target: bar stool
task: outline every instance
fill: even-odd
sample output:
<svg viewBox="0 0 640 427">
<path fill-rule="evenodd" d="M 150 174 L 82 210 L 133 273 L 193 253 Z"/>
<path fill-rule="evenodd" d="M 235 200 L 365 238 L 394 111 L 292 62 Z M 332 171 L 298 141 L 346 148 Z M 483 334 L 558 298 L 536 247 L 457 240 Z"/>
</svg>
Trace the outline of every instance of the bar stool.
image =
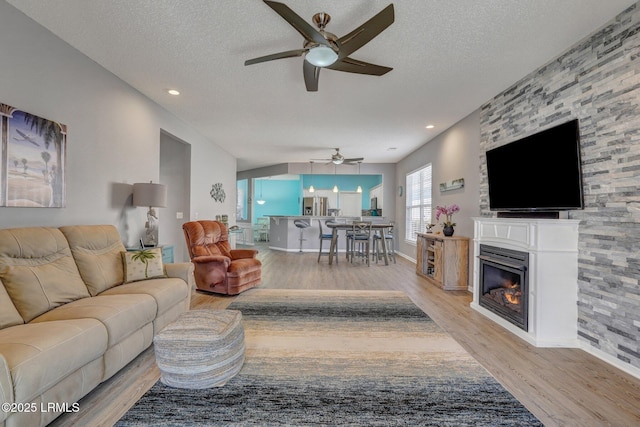
<svg viewBox="0 0 640 427">
<path fill-rule="evenodd" d="M 309 223 L 303 220 L 297 219 L 298 220 L 294 220 L 294 225 L 298 228 L 300 229 L 300 239 L 299 237 L 300 243 L 300 248 L 299 252 L 302 253 L 302 245 L 305 240 L 303 236 L 304 230 L 305 229 L 309 227 Z"/>
<path fill-rule="evenodd" d="M 329 255 L 329 252 L 322 252 L 323 241 L 327 240 L 331 242 L 333 235 L 333 229 L 332 232 L 327 234 L 324 234 L 321 220 L 318 221 L 319 229 L 319 241 L 320 245 L 318 257 L 318 262 L 320 261 L 320 257 L 324 255 Z M 337 265 L 338 261 L 337 251 L 338 245 L 338 236 L 336 236 L 335 254 L 334 255 Z M 329 222 L 332 220 L 325 220 L 325 226 Z"/>
</svg>

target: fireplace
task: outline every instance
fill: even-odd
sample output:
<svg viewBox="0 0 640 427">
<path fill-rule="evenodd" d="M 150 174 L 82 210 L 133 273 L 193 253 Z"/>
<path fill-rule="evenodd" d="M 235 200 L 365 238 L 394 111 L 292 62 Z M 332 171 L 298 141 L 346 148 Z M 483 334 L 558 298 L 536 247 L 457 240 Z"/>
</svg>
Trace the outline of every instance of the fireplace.
<svg viewBox="0 0 640 427">
<path fill-rule="evenodd" d="M 474 263 L 472 308 L 529 343 L 537 347 L 580 347 L 577 336 L 578 313 L 578 232 L 580 220 L 533 218 L 484 218 L 474 218 Z M 524 298 L 521 314 L 506 307 L 497 308 L 487 297 L 481 305 L 480 298 L 487 293 L 485 282 L 481 284 L 481 274 L 492 267 L 518 275 L 523 274 L 520 284 Z M 522 318 L 524 326 L 516 326 L 515 317 Z M 486 260 L 480 259 L 481 247 L 491 249 L 482 255 Z M 517 257 L 518 251 L 525 256 Z"/>
<path fill-rule="evenodd" d="M 528 275 L 529 253 L 482 244 L 479 248 L 479 276 L 478 299 L 480 305 L 523 330 L 528 332 Z"/>
</svg>

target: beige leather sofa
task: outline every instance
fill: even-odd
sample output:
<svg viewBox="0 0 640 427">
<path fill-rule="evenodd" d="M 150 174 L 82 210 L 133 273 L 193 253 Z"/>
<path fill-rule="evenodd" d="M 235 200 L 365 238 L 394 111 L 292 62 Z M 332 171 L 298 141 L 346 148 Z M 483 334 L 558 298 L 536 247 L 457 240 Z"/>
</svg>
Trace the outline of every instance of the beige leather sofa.
<svg viewBox="0 0 640 427">
<path fill-rule="evenodd" d="M 46 425 L 65 411 L 78 411 L 78 400 L 121 369 L 150 345 L 155 334 L 189 308 L 191 289 L 193 285 L 193 267 L 191 263 L 164 265 L 167 277 L 124 283 L 124 265 L 121 253 L 126 250 L 114 226 L 70 226 L 58 228 L 36 227 L 0 230 L 0 401 L 3 405 L 0 411 L 0 427 Z"/>
</svg>

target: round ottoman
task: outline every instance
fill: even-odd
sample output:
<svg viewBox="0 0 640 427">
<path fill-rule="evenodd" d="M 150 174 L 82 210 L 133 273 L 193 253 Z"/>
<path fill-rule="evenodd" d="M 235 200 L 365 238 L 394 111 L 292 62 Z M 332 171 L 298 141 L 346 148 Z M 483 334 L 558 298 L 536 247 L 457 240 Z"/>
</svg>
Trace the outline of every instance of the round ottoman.
<svg viewBox="0 0 640 427">
<path fill-rule="evenodd" d="M 178 388 L 199 389 L 222 386 L 240 371 L 244 361 L 244 331 L 241 312 L 234 310 L 193 310 L 181 314 L 178 319 L 161 330 L 154 338 L 154 345 L 156 361 L 161 373 L 161 382 L 166 385 Z"/>
</svg>

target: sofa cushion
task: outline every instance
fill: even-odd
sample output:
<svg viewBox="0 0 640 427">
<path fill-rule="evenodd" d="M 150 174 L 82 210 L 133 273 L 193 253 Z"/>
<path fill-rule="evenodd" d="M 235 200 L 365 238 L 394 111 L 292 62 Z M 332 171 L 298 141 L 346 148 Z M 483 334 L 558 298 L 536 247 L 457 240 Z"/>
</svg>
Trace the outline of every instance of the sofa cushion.
<svg viewBox="0 0 640 427">
<path fill-rule="evenodd" d="M 108 347 L 111 347 L 147 324 L 153 321 L 156 315 L 157 307 L 154 299 L 148 295 L 140 294 L 136 295 L 123 295 L 99 296 L 83 299 L 69 303 L 48 312 L 34 319 L 31 323 L 41 323 L 60 320 L 89 318 L 98 320 L 105 326 L 108 333 Z"/>
<path fill-rule="evenodd" d="M 118 287 L 112 288 L 104 292 L 99 296 L 116 295 L 130 295 L 141 294 L 148 295 L 154 298 L 157 306 L 157 310 L 156 317 L 164 313 L 180 302 L 187 298 L 190 292 L 188 285 L 182 279 L 172 278 L 166 278 L 162 279 L 154 279 L 126 284 Z"/>
<path fill-rule="evenodd" d="M 62 304 L 90 296 L 87 288 L 81 278 L 67 242 L 61 231 L 55 228 L 37 227 L 9 229 L 0 230 L 0 277 L 13 303 L 25 322 L 29 322 L 35 317 Z"/>
<path fill-rule="evenodd" d="M 0 329 L 24 323 L 24 322 L 8 295 L 5 288 L 0 280 Z"/>
<path fill-rule="evenodd" d="M 81 226 L 67 226 L 59 228 L 67 240 L 81 276 L 92 296 L 96 295 L 109 288 L 123 283 L 123 267 L 121 254 L 125 249 L 117 229 L 111 225 L 85 225 Z"/>
<path fill-rule="evenodd" d="M 107 348 L 107 332 L 103 324 L 93 319 L 79 319 L 19 325 L 0 330 L 0 352 L 5 358 L 13 380 L 14 398 L 16 402 L 29 402 L 81 367 L 92 361 L 101 357 Z"/>
<path fill-rule="evenodd" d="M 122 258 L 124 266 L 124 283 L 128 283 L 141 280 L 145 280 L 153 278 L 166 277 L 164 270 L 162 256 L 162 248 L 152 248 L 138 251 L 122 252 Z"/>
</svg>

